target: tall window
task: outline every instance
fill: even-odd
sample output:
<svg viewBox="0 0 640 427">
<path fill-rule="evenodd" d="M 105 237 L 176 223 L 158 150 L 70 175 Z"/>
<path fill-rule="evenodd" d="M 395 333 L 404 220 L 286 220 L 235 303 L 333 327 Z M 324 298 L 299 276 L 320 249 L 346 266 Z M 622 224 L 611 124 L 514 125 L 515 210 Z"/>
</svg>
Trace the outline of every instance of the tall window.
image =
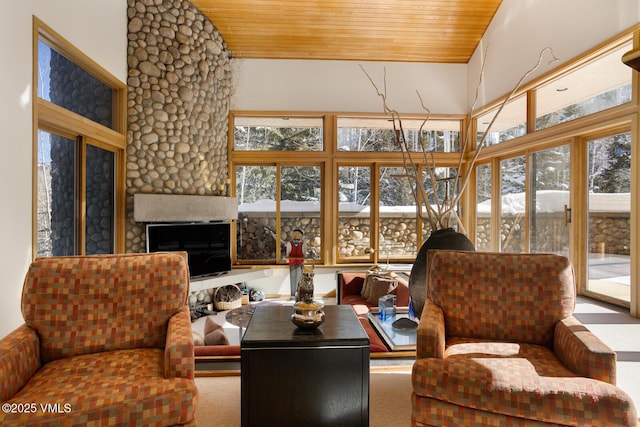
<svg viewBox="0 0 640 427">
<path fill-rule="evenodd" d="M 286 263 L 285 245 L 293 229 L 303 229 L 307 261 L 328 264 L 338 263 L 411 262 L 430 230 L 420 218 L 416 202 L 415 183 L 407 178 L 406 167 L 424 168 L 426 164 L 439 164 L 441 157 L 447 159 L 447 165 L 437 170 L 438 178 L 447 178 L 453 169 L 448 165 L 457 163 L 460 146 L 462 117 L 425 119 L 411 117 L 402 121 L 408 147 L 399 148 L 393 125 L 386 116 L 358 117 L 327 114 L 320 117 L 302 114 L 283 115 L 275 114 L 253 115 L 238 113 L 232 115 L 233 138 L 230 169 L 235 177 L 235 191 L 239 205 L 239 216 L 237 224 L 236 262 L 256 264 Z M 448 184 L 442 183 L 438 189 L 438 195 L 444 198 Z M 424 184 L 428 191 L 432 185 L 430 181 Z M 423 148 L 430 153 L 428 159 L 423 153 Z"/>
<path fill-rule="evenodd" d="M 338 234 L 337 238 L 338 258 L 343 261 L 368 261 L 373 248 L 371 232 L 372 227 L 371 220 L 371 198 L 372 194 L 371 181 L 371 168 L 360 166 L 340 166 L 338 170 L 339 207 L 338 214 Z"/>
<path fill-rule="evenodd" d="M 588 178 L 588 276 L 587 289 L 592 292 L 607 296 L 616 300 L 630 302 L 631 235 L 631 132 L 625 132 L 588 141 L 588 157 L 587 162 Z"/>
<path fill-rule="evenodd" d="M 406 174 L 404 168 L 394 167 L 381 167 L 379 173 L 380 191 L 379 204 L 379 233 L 380 261 L 402 258 L 413 258 L 417 255 L 418 225 L 416 203 L 411 183 L 404 175 Z"/>
<path fill-rule="evenodd" d="M 500 206 L 500 243 L 501 251 L 519 253 L 525 252 L 526 246 L 526 211 L 525 192 L 526 184 L 525 179 L 526 175 L 525 160 L 525 156 L 521 156 L 504 160 L 500 162 L 500 187 L 501 191 Z"/>
<path fill-rule="evenodd" d="M 492 165 L 488 163 L 486 164 L 478 165 L 476 169 L 476 241 L 475 245 L 477 251 L 490 251 L 492 239 L 491 221 L 492 211 Z"/>
<path fill-rule="evenodd" d="M 255 263 L 274 263 L 278 260 L 286 262 L 285 246 L 294 229 L 302 229 L 305 251 L 305 258 L 310 262 L 320 259 L 322 249 L 321 230 L 321 166 L 297 166 L 293 165 L 279 166 L 248 166 L 237 165 L 236 170 L 236 195 L 239 203 L 237 229 L 237 260 Z"/>
<path fill-rule="evenodd" d="M 123 250 L 123 180 L 121 175 L 124 143 L 124 121 L 121 116 L 124 86 L 96 64 L 80 54 L 48 27 L 36 19 L 35 23 L 38 34 L 37 52 L 34 62 L 36 87 L 34 103 L 37 114 L 38 128 L 35 144 L 37 156 L 34 169 L 35 232 L 35 242 L 38 256 L 111 253 Z"/>
<path fill-rule="evenodd" d="M 530 157 L 530 176 L 531 188 L 529 192 L 530 199 L 529 203 L 530 209 L 529 227 L 530 231 L 529 242 L 529 252 L 554 253 L 569 256 L 569 230 L 570 184 L 570 148 L 568 144 L 532 153 Z"/>
</svg>

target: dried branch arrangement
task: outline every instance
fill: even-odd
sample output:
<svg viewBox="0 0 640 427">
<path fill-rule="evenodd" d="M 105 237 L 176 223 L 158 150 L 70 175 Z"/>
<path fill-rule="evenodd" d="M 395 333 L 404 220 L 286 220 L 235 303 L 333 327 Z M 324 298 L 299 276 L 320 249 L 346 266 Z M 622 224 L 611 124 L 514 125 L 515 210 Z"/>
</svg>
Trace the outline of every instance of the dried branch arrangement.
<svg viewBox="0 0 640 427">
<path fill-rule="evenodd" d="M 390 106 L 387 101 L 386 67 L 385 67 L 382 91 L 362 65 L 360 67 L 371 83 L 382 101 L 384 113 L 390 116 L 395 136 L 395 142 L 402 152 L 404 173 L 401 177 L 407 178 L 413 191 L 413 195 L 423 220 L 429 223 L 432 231 L 457 226 L 459 231 L 466 234 L 462 223 L 458 215 L 456 208 L 473 172 L 473 167 L 482 149 L 487 144 L 487 137 L 496 119 L 500 114 L 505 105 L 512 99 L 525 80 L 541 65 L 545 53 L 549 53 L 551 58 L 546 65 L 558 60 L 550 46 L 540 50 L 537 63 L 521 77 L 510 93 L 499 105 L 495 114 L 477 144 L 472 158 L 466 165 L 464 175 L 460 175 L 464 160 L 465 154 L 469 151 L 471 138 L 471 120 L 464 134 L 455 176 L 442 179 L 437 177 L 434 152 L 424 138 L 422 132 L 431 115 L 431 111 L 425 105 L 420 93 L 416 91 L 421 107 L 425 112 L 425 116 L 421 123 L 418 133 L 418 142 L 420 146 L 422 157 L 421 161 L 417 162 L 412 154 L 404 131 L 402 118 L 399 112 Z M 481 67 L 479 80 L 470 112 L 475 109 L 483 79 L 486 53 L 485 49 Z M 431 187 L 427 192 L 423 184 L 421 168 L 426 171 Z M 442 185 L 445 185 L 444 191 L 440 191 Z"/>
</svg>

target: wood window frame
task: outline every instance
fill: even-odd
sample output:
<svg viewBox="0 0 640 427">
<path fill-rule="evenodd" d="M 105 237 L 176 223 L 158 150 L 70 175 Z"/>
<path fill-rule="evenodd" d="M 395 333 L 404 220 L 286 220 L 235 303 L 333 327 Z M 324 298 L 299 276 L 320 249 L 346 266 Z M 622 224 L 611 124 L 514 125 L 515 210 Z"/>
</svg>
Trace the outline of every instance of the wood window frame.
<svg viewBox="0 0 640 427">
<path fill-rule="evenodd" d="M 114 252 L 119 253 L 125 252 L 125 179 L 126 173 L 125 158 L 126 136 L 126 100 L 127 86 L 53 30 L 38 18 L 33 16 L 33 50 L 32 103 L 33 107 L 32 160 L 32 231 L 33 258 L 38 252 L 37 230 L 38 182 L 38 133 L 39 129 L 82 141 L 79 146 L 80 154 L 84 152 L 87 143 L 115 153 L 114 212 Z M 113 129 L 97 123 L 43 99 L 38 96 L 38 44 L 40 39 L 106 85 L 113 89 Z M 77 247 L 75 252 L 79 255 L 85 253 L 85 232 L 84 191 L 79 191 L 77 204 L 79 208 L 75 221 Z M 84 157 L 82 155 L 77 173 L 84 173 Z M 80 190 L 84 189 L 84 175 L 78 185 Z"/>
</svg>

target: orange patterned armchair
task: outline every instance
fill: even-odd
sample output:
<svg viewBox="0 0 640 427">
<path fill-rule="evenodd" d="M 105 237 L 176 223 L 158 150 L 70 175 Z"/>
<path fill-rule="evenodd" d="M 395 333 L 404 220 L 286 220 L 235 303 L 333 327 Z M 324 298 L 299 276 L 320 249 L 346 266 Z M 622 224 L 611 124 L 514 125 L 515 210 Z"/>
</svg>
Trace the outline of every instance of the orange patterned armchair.
<svg viewBox="0 0 640 427">
<path fill-rule="evenodd" d="M 616 354 L 572 316 L 575 302 L 574 275 L 572 266 L 565 257 L 547 254 L 514 254 L 444 251 L 428 251 L 427 299 L 418 328 L 416 361 L 413 368 L 412 424 L 416 426 L 525 426 L 561 425 L 567 426 L 636 426 L 637 420 L 634 406 L 630 397 L 616 386 Z"/>
<path fill-rule="evenodd" d="M 193 345 L 189 312 L 186 304 L 189 287 L 189 275 L 185 253 L 157 253 L 153 254 L 108 255 L 41 258 L 32 263 L 26 276 L 22 297 L 22 311 L 25 323 L 0 341 L 0 399 L 3 405 L 0 414 L 0 425 L 41 426 L 150 426 L 195 425 L 195 407 L 198 394 L 194 379 Z"/>
</svg>

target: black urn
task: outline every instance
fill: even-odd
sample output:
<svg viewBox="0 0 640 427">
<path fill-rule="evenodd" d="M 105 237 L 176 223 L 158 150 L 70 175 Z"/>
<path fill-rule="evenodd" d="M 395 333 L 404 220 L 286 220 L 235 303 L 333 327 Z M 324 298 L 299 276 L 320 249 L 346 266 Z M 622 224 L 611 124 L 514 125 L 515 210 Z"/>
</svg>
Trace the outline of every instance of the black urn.
<svg viewBox="0 0 640 427">
<path fill-rule="evenodd" d="M 416 316 L 420 317 L 426 300 L 427 290 L 426 276 L 427 268 L 427 252 L 431 249 L 442 249 L 468 251 L 475 251 L 474 245 L 464 234 L 459 232 L 452 228 L 446 228 L 444 229 L 434 230 L 423 244 L 419 251 L 412 267 L 409 282 L 409 287 L 413 310 Z"/>
</svg>

